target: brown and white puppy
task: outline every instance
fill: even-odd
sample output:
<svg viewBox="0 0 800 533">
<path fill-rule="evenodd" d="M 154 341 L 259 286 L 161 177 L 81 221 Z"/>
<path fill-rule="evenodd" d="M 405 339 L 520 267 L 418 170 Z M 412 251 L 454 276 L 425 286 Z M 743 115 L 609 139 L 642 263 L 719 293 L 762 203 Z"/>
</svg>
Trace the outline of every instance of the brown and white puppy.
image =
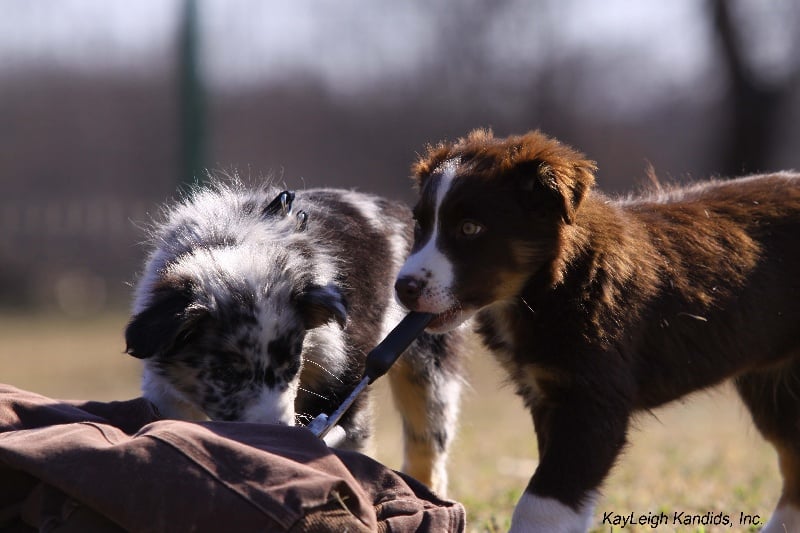
<svg viewBox="0 0 800 533">
<path fill-rule="evenodd" d="M 166 417 L 193 420 L 213 420 L 294 425 L 310 421 L 316 414 L 333 412 L 361 379 L 366 355 L 403 316 L 392 287 L 397 273 L 411 245 L 413 221 L 408 207 L 378 197 L 345 190 L 319 189 L 290 192 L 266 186 L 250 188 L 234 180 L 198 189 L 183 200 L 165 208 L 164 220 L 155 224 L 152 234 L 152 250 L 136 287 L 133 314 L 126 330 L 127 353 L 144 360 L 143 393 Z M 388 374 L 403 420 L 405 444 L 404 470 L 442 493 L 446 487 L 445 458 L 453 433 L 461 383 L 457 363 L 458 334 L 421 335 Z M 366 395 L 362 395 L 340 421 L 347 435 L 340 446 L 363 451 L 368 444 L 371 427 Z"/>
<path fill-rule="evenodd" d="M 538 132 L 497 139 L 489 131 L 477 130 L 460 140 L 431 147 L 412 169 L 421 195 L 414 211 L 417 224 L 415 243 L 395 285 L 399 297 L 408 309 L 439 314 L 431 328 L 445 332 L 473 316 L 476 330 L 509 374 L 534 420 L 541 460 L 513 514 L 512 531 L 580 532 L 589 529 L 597 491 L 623 448 L 632 415 L 732 378 L 758 429 L 778 452 L 785 487 L 775 513 L 763 531 L 800 531 L 800 174 L 780 173 L 729 180 L 713 180 L 640 197 L 613 200 L 592 189 L 595 165 L 580 153 Z"/>
</svg>

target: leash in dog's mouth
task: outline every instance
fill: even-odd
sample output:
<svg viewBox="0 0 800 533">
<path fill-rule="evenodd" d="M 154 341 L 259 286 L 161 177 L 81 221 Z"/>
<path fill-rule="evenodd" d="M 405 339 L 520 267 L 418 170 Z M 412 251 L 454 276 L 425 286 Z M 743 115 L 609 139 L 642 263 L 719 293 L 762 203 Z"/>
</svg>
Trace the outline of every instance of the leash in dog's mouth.
<svg viewBox="0 0 800 533">
<path fill-rule="evenodd" d="M 365 370 L 361 380 L 355 388 L 337 409 L 329 416 L 323 412 L 314 418 L 306 427 L 319 438 L 324 440 L 328 446 L 335 446 L 346 437 L 344 429 L 337 425 L 339 421 L 355 400 L 369 384 L 385 374 L 408 347 L 425 329 L 433 319 L 434 315 L 428 313 L 410 312 L 397 325 L 367 356 Z"/>
</svg>

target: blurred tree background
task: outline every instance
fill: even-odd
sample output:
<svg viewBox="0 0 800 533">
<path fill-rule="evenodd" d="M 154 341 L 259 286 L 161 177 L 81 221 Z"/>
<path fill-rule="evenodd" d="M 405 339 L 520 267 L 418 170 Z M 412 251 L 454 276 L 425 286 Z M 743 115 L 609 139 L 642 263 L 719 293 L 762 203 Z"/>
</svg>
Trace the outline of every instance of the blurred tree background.
<svg viewBox="0 0 800 533">
<path fill-rule="evenodd" d="M 191 175 L 203 179 L 198 167 L 235 171 L 254 180 L 270 176 L 292 188 L 319 186 L 353 187 L 411 202 L 408 165 L 427 142 L 458 136 L 477 126 L 491 126 L 499 136 L 539 128 L 581 149 L 599 164 L 599 187 L 614 194 L 640 185 L 650 162 L 663 180 L 675 180 L 800 167 L 800 3 L 790 0 L 676 0 L 669 2 L 562 0 L 361 1 L 143 0 L 136 2 L 97 0 L 0 0 L 0 309 L 44 308 L 83 316 L 128 305 L 131 282 L 143 261 L 143 226 Z"/>
</svg>

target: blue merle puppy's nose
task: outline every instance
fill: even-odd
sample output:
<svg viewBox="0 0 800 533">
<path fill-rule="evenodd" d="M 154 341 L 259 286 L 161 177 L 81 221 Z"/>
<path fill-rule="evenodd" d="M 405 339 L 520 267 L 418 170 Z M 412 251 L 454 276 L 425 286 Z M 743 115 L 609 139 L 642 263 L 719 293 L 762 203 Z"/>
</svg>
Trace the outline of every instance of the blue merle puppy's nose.
<svg viewBox="0 0 800 533">
<path fill-rule="evenodd" d="M 413 276 L 403 276 L 396 281 L 395 290 L 400 301 L 407 309 L 411 310 L 415 309 L 420 296 L 425 286 L 426 282 Z"/>
</svg>

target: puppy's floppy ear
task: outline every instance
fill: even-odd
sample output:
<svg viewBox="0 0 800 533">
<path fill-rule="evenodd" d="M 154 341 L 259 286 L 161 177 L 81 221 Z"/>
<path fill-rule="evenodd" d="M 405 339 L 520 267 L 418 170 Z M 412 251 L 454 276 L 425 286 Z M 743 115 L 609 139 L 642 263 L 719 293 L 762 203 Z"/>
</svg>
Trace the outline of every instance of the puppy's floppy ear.
<svg viewBox="0 0 800 533">
<path fill-rule="evenodd" d="M 193 304 L 192 288 L 187 285 L 180 286 L 165 284 L 154 290 L 151 302 L 143 311 L 132 317 L 125 331 L 126 353 L 135 357 L 142 359 L 165 354 L 179 341 L 188 337 L 196 330 L 201 319 L 208 314 L 206 310 Z"/>
<path fill-rule="evenodd" d="M 314 329 L 334 319 L 341 327 L 345 328 L 347 317 L 347 310 L 346 303 L 338 287 L 332 284 L 323 286 L 316 284 L 310 284 L 294 296 L 295 302 L 302 318 L 306 329 Z"/>
<path fill-rule="evenodd" d="M 569 224 L 573 223 L 577 209 L 594 182 L 595 163 L 587 159 L 580 153 L 564 145 L 537 132 L 533 132 L 521 137 L 521 142 L 512 148 L 509 158 L 510 170 L 518 176 L 523 189 L 536 195 L 544 194 L 554 200 L 564 221 Z"/>
</svg>

